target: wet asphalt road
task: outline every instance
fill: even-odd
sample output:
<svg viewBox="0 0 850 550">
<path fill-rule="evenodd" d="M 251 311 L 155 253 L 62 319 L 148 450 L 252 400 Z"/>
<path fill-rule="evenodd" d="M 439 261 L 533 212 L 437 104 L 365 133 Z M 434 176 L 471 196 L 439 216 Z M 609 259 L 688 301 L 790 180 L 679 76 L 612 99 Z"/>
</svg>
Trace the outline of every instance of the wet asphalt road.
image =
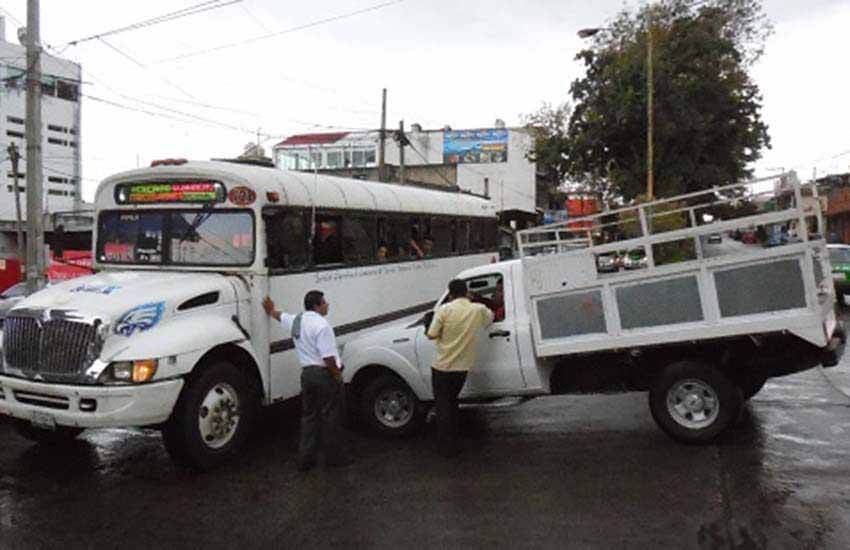
<svg viewBox="0 0 850 550">
<path fill-rule="evenodd" d="M 771 381 L 754 399 L 737 429 L 717 445 L 690 447 L 673 443 L 653 425 L 644 394 L 541 398 L 513 408 L 463 411 L 466 450 L 459 459 L 448 461 L 433 455 L 428 434 L 403 441 L 385 441 L 354 433 L 350 439 L 357 462 L 348 468 L 297 473 L 294 463 L 297 419 L 288 408 L 270 411 L 259 435 L 240 464 L 212 473 L 199 474 L 172 466 L 161 445 L 157 431 L 105 430 L 85 433 L 74 446 L 61 452 L 33 446 L 0 424 L 0 548 L 278 547 L 283 548 L 515 548 L 847 548 L 850 544 L 850 401 L 825 382 L 819 370 Z M 850 393 L 850 359 L 825 372 L 836 385 Z"/>
</svg>

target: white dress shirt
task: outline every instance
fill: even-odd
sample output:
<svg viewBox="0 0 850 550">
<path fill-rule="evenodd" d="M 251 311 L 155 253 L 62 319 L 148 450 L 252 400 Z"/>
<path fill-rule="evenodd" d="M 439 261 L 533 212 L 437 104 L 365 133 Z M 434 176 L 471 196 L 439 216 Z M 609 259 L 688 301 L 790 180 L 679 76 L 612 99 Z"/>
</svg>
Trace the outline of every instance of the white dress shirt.
<svg viewBox="0 0 850 550">
<path fill-rule="evenodd" d="M 302 367 L 311 366 L 324 366 L 324 357 L 335 357 L 337 367 L 341 365 L 333 328 L 323 316 L 313 311 L 306 311 L 301 314 L 300 335 L 297 339 L 293 336 L 295 348 Z M 286 331 L 291 332 L 296 315 L 281 312 L 280 323 Z"/>
</svg>

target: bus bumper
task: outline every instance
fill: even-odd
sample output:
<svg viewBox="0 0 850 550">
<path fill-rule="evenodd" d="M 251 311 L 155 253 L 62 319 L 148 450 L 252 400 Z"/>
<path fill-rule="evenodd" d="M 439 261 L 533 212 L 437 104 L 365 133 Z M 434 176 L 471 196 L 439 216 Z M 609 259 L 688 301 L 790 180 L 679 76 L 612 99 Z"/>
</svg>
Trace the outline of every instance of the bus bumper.
<svg viewBox="0 0 850 550">
<path fill-rule="evenodd" d="M 0 414 L 29 421 L 38 426 L 49 429 L 58 426 L 95 428 L 141 426 L 161 423 L 168 419 L 184 384 L 182 378 L 134 386 L 79 386 L 47 384 L 0 375 Z"/>
</svg>

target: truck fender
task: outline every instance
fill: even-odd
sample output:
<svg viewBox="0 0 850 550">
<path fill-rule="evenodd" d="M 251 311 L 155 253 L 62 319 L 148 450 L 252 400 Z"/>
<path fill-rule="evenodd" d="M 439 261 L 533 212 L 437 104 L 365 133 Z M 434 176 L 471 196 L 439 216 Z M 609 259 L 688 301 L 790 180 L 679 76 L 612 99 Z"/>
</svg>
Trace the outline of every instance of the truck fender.
<svg viewBox="0 0 850 550">
<path fill-rule="evenodd" d="M 417 366 L 413 364 L 400 354 L 392 350 L 376 346 L 359 350 L 345 361 L 344 381 L 349 384 L 359 371 L 370 366 L 379 366 L 387 369 L 403 379 L 420 400 L 429 400 L 433 398 L 431 388 L 425 382 Z"/>
</svg>

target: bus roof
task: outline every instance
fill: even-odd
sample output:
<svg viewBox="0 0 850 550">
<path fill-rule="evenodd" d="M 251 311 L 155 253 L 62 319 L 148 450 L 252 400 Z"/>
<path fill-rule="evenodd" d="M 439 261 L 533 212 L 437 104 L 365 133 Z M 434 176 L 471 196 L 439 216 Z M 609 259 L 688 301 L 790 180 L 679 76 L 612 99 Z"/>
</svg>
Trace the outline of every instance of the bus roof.
<svg viewBox="0 0 850 550">
<path fill-rule="evenodd" d="M 120 183 L 152 183 L 198 179 L 221 181 L 228 190 L 236 186 L 246 186 L 256 192 L 256 200 L 252 207 L 261 208 L 266 205 L 329 208 L 487 217 L 495 217 L 495 208 L 487 198 L 450 190 L 442 191 L 407 185 L 383 183 L 301 172 L 222 161 L 191 161 L 178 165 L 165 165 L 127 171 L 109 177 L 100 184 L 95 195 L 95 203 L 98 210 L 125 206 L 116 204 L 114 189 Z M 279 202 L 270 201 L 268 193 L 277 193 Z M 160 204 L 145 203 L 134 207 L 164 206 Z"/>
</svg>

